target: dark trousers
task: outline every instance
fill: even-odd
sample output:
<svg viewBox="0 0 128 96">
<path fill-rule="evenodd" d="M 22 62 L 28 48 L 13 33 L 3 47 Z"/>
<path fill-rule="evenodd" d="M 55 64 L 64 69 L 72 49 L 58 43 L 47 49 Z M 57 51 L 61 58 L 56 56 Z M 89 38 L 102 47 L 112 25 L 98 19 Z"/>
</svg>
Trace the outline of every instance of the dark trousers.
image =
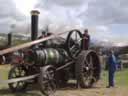
<svg viewBox="0 0 128 96">
<path fill-rule="evenodd" d="M 109 76 L 108 80 L 109 78 L 109 86 L 114 86 L 114 73 L 116 72 L 112 71 L 114 72 L 110 71 L 109 72 L 108 76 L 109 74 L 108 78 Z"/>
</svg>

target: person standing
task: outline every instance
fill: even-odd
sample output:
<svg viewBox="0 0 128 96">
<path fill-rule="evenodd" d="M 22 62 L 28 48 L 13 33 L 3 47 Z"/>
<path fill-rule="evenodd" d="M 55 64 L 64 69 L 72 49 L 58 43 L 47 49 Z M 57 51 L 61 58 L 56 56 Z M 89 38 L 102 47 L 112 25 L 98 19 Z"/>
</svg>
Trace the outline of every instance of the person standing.
<svg viewBox="0 0 128 96">
<path fill-rule="evenodd" d="M 114 87 L 114 74 L 116 70 L 116 62 L 117 64 L 116 58 L 113 51 L 111 50 L 110 49 L 108 56 L 108 60 L 107 64 L 108 70 L 108 84 L 107 88 Z"/>
<path fill-rule="evenodd" d="M 88 50 L 90 41 L 90 35 L 88 33 L 88 29 L 86 29 L 84 30 L 83 39 L 83 48 L 84 50 Z"/>
</svg>

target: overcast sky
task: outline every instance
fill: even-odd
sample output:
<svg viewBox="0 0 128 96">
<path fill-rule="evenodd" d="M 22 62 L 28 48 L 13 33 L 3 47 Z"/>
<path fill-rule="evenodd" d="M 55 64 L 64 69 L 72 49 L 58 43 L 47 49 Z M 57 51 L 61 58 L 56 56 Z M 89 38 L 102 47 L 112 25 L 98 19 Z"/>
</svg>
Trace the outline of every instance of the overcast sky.
<svg viewBox="0 0 128 96">
<path fill-rule="evenodd" d="M 50 31 L 54 32 L 58 31 L 62 31 L 77 27 L 84 28 L 89 28 L 92 38 L 105 41 L 110 41 L 116 43 L 118 43 L 118 45 L 128 44 L 128 38 L 127 40 L 128 30 L 128 0 L 0 0 L 0 10 L 1 8 L 0 17 L 0 32 L 2 32 L 7 33 L 11 31 L 11 26 L 15 26 L 16 27 L 12 30 L 18 33 L 26 33 L 31 30 L 30 29 L 30 12 L 32 9 L 36 9 L 40 10 L 41 14 L 40 15 L 40 30 L 48 25 L 50 26 Z"/>
</svg>

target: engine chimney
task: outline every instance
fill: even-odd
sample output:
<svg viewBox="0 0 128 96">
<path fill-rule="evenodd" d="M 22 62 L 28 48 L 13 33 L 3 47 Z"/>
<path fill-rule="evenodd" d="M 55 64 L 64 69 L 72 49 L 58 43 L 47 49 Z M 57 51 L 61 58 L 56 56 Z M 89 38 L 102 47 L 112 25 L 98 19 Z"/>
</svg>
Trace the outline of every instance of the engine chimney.
<svg viewBox="0 0 128 96">
<path fill-rule="evenodd" d="M 36 10 L 32 10 L 31 13 L 31 40 L 36 40 L 38 35 L 38 16 L 40 13 L 40 12 Z"/>
</svg>

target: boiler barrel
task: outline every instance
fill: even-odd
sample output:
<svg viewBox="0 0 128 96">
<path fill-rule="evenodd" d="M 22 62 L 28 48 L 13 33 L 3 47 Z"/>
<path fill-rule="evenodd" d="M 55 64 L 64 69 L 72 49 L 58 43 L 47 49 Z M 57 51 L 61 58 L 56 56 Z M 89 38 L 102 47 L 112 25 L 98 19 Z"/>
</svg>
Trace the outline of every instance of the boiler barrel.
<svg viewBox="0 0 128 96">
<path fill-rule="evenodd" d="M 38 66 L 49 64 L 63 64 L 65 62 L 67 54 L 65 50 L 61 49 L 60 49 L 46 48 L 48 49 L 37 50 L 34 52 L 33 57 L 34 57 L 33 60 L 35 61 L 35 65 L 40 65 Z"/>
</svg>

